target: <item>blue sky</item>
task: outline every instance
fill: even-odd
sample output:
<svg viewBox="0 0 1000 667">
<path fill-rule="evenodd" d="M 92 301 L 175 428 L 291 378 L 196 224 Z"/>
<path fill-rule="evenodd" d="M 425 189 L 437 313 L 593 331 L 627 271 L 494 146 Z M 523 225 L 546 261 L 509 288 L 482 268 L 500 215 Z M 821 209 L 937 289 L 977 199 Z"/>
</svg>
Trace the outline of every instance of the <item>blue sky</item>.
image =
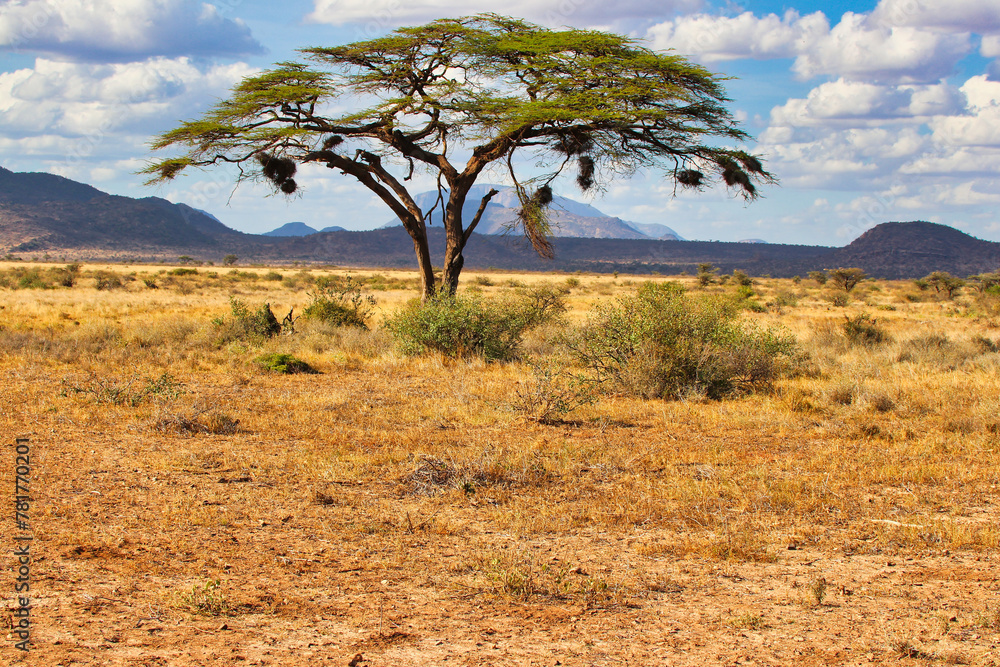
<svg viewBox="0 0 1000 667">
<path fill-rule="evenodd" d="M 613 182 L 593 199 L 568 186 L 560 193 L 630 221 L 667 224 L 686 238 L 844 245 L 880 221 L 921 219 L 949 224 L 981 238 L 1000 239 L 1000 0 L 883 0 L 860 2 L 665 0 L 507 0 L 504 12 L 554 27 L 568 25 L 627 33 L 658 49 L 672 49 L 734 79 L 727 84 L 732 108 L 756 140 L 749 146 L 782 181 L 749 207 L 723 188 L 674 196 L 672 184 L 655 172 Z M 479 0 L 295 0 L 281 4 L 251 0 L 0 0 L 0 165 L 16 171 L 48 171 L 88 183 L 108 192 L 136 197 L 155 195 L 206 209 L 234 228 L 260 233 L 294 220 L 318 227 L 374 228 L 392 219 L 391 213 L 359 184 L 325 169 L 302 172 L 303 195 L 288 200 L 251 185 L 234 189 L 226 171 L 194 172 L 160 188 L 147 188 L 135 173 L 150 156 L 149 138 L 205 111 L 241 78 L 295 55 L 296 48 L 356 41 L 436 18 L 496 10 L 496 3 Z"/>
</svg>

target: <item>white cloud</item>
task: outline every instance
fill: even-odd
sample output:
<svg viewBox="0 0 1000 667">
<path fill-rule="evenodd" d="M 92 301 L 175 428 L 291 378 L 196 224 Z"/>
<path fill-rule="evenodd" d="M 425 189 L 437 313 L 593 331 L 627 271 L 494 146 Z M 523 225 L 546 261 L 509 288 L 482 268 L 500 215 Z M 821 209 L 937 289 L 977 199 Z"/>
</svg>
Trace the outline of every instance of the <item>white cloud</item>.
<svg viewBox="0 0 1000 667">
<path fill-rule="evenodd" d="M 72 139 L 71 144 L 94 144 L 93 151 L 100 152 L 119 144 L 121 136 L 131 132 L 149 138 L 147 133 L 163 129 L 207 106 L 239 80 L 255 71 L 243 63 L 198 67 L 186 58 L 174 59 L 156 58 L 145 62 L 102 65 L 72 63 L 38 58 L 34 67 L 0 74 L 0 136 L 12 139 L 34 137 L 39 146 L 45 145 L 44 137 L 58 136 Z M 66 152 L 68 144 L 64 143 L 61 150 Z"/>
<path fill-rule="evenodd" d="M 931 28 L 961 32 L 987 33 L 993 31 L 1000 31 L 1000 0 L 950 0 L 946 2 L 933 0 L 881 0 L 872 14 L 874 20 L 886 25 Z"/>
<path fill-rule="evenodd" d="M 811 90 L 807 97 L 790 99 L 783 105 L 775 107 L 771 113 L 771 127 L 859 126 L 878 125 L 884 120 L 895 119 L 923 122 L 929 117 L 944 114 L 960 113 L 964 105 L 962 96 L 957 89 L 946 84 L 890 86 L 839 79 L 822 84 Z"/>
<path fill-rule="evenodd" d="M 937 143 L 947 146 L 989 146 L 1000 147 L 1000 82 L 989 80 L 986 74 L 970 78 L 961 88 L 968 101 L 968 114 L 944 116 L 933 119 L 929 124 L 933 132 L 933 138 Z"/>
<path fill-rule="evenodd" d="M 830 30 L 825 14 L 818 12 L 803 17 L 793 10 L 789 10 L 782 17 L 772 14 L 759 18 L 749 11 L 733 17 L 702 14 L 684 16 L 654 26 L 648 31 L 653 47 L 659 49 L 672 48 L 683 54 L 693 55 L 706 62 L 742 58 L 768 59 L 794 57 L 808 48 Z"/>
<path fill-rule="evenodd" d="M 611 3 L 604 0 L 513 0 L 506 3 L 499 10 L 495 0 L 468 0 L 462 4 L 443 0 L 314 0 L 314 11 L 306 17 L 311 22 L 341 25 L 352 23 L 360 24 L 371 38 L 382 34 L 389 28 L 410 23 L 428 21 L 444 17 L 455 17 L 495 11 L 556 27 L 567 25 L 605 26 L 614 24 L 626 19 L 641 19 L 651 16 L 660 16 L 697 10 L 704 4 L 703 0 L 627 0 Z"/>
<path fill-rule="evenodd" d="M 980 54 L 985 57 L 1000 57 L 1000 36 L 994 35 L 984 36 L 981 42 L 980 49 Z"/>
<path fill-rule="evenodd" d="M 679 17 L 653 26 L 647 33 L 655 48 L 671 48 L 705 62 L 742 58 L 766 59 L 795 57 L 793 71 L 805 79 L 826 75 L 871 82 L 902 83 L 920 83 L 937 81 L 952 74 L 958 61 L 972 49 L 969 35 L 909 26 L 888 25 L 872 20 L 871 15 L 846 12 L 832 29 L 825 16 L 819 12 L 803 16 L 790 9 L 781 18 L 774 14 L 758 17 L 749 12 L 732 17 L 701 14 Z M 986 48 L 992 48 L 992 42 L 987 42 Z"/>
<path fill-rule="evenodd" d="M 0 48 L 35 51 L 83 61 L 102 62 L 139 61 L 154 56 L 203 56 L 256 54 L 265 51 L 241 20 L 225 17 L 216 6 L 190 0 L 12 0 L 7 2 L 0 17 Z"/>
<path fill-rule="evenodd" d="M 888 27 L 874 24 L 864 15 L 847 12 L 832 30 L 799 56 L 793 67 L 793 71 L 806 78 L 827 75 L 870 81 L 913 83 L 938 81 L 951 75 L 958 61 L 972 49 L 968 34 L 949 34 L 910 27 Z"/>
</svg>

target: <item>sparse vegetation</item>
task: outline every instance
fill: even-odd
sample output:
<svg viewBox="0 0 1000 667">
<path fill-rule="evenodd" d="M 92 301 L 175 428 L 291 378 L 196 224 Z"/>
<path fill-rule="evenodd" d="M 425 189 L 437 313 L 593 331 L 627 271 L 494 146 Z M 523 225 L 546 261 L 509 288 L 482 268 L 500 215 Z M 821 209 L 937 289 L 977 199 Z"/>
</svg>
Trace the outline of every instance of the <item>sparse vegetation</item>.
<svg viewBox="0 0 1000 667">
<path fill-rule="evenodd" d="M 530 329 L 553 321 L 565 309 L 559 292 L 544 287 L 535 289 L 516 288 L 490 299 L 474 294 L 438 295 L 424 302 L 413 301 L 386 321 L 386 326 L 406 354 L 423 354 L 432 350 L 456 358 L 480 356 L 487 360 L 513 360 L 519 355 L 525 333 Z"/>
<path fill-rule="evenodd" d="M 837 287 L 845 292 L 850 293 L 863 280 L 868 276 L 861 268 L 839 268 L 827 271 L 828 280 Z"/>
<path fill-rule="evenodd" d="M 367 328 L 377 302 L 374 296 L 363 294 L 360 287 L 349 275 L 342 281 L 334 281 L 323 279 L 316 281 L 315 292 L 310 294 L 311 301 L 303 311 L 303 318 L 320 321 L 333 326 L 348 326 Z"/>
<path fill-rule="evenodd" d="M 736 301 L 708 296 L 693 299 L 680 285 L 668 283 L 646 283 L 632 296 L 620 297 L 616 305 L 598 307 L 591 319 L 578 334 L 570 336 L 569 345 L 581 362 L 594 373 L 598 381 L 609 382 L 616 387 L 644 397 L 678 398 L 691 392 L 717 398 L 739 391 L 765 387 L 778 377 L 780 357 L 792 351 L 793 343 L 791 337 L 738 320 Z"/>
<path fill-rule="evenodd" d="M 842 328 L 848 341 L 852 344 L 869 346 L 881 344 L 888 339 L 885 329 L 868 312 L 863 312 L 853 317 L 846 317 Z"/>
<path fill-rule="evenodd" d="M 266 370 L 280 374 L 314 374 L 318 372 L 307 363 L 287 353 L 269 353 L 261 355 L 254 359 L 254 363 Z"/>
<path fill-rule="evenodd" d="M 257 660 L 248 650 L 263 635 L 275 660 L 300 661 L 317 635 L 335 642 L 344 665 L 355 652 L 389 664 L 417 645 L 425 662 L 514 660 L 515 652 L 550 660 L 555 635 L 585 663 L 629 641 L 630 661 L 650 665 L 669 657 L 700 664 L 743 661 L 746 649 L 731 642 L 754 641 L 755 656 L 778 663 L 829 638 L 864 651 L 819 659 L 921 660 L 969 662 L 992 654 L 998 627 L 996 605 L 977 591 L 993 578 L 1000 539 L 997 494 L 1000 336 L 974 285 L 950 302 L 907 281 L 865 282 L 842 309 L 833 309 L 814 281 L 757 278 L 750 299 L 770 304 L 763 314 L 741 310 L 736 284 L 701 289 L 693 274 L 666 286 L 588 274 L 572 289 L 561 276 L 491 272 L 480 303 L 542 313 L 503 363 L 485 363 L 482 353 L 401 355 L 386 326 L 420 291 L 408 272 L 354 270 L 353 281 L 380 296 L 364 330 L 303 318 L 277 336 L 265 311 L 302 313 L 319 289 L 345 282 L 344 270 L 279 271 L 297 282 L 257 280 L 270 266 L 175 276 L 170 267 L 82 265 L 71 288 L 58 283 L 59 265 L 8 264 L 2 272 L 36 268 L 47 289 L 5 288 L 0 343 L 6 429 L 29 438 L 40 467 L 33 506 L 45 536 L 45 594 L 59 600 L 60 642 L 38 646 L 40 659 L 56 665 L 99 645 L 103 661 L 124 663 L 141 653 L 208 665 Z M 568 354 L 562 339 L 606 321 L 628 332 L 660 332 L 677 320 L 743 345 L 742 331 L 798 342 L 775 356 L 764 391 L 728 391 L 709 401 L 704 379 L 669 400 L 646 398 Z M 293 377 L 261 370 L 255 359 L 300 359 L 321 373 Z M 882 331 L 878 344 L 852 343 L 846 322 Z M 653 619 L 691 619 L 662 646 Z M 94 290 L 96 270 L 114 272 L 129 289 Z M 712 368 L 716 353 L 695 354 L 699 337 L 690 332 L 685 354 Z M 142 289 L 146 277 L 163 287 Z"/>
</svg>

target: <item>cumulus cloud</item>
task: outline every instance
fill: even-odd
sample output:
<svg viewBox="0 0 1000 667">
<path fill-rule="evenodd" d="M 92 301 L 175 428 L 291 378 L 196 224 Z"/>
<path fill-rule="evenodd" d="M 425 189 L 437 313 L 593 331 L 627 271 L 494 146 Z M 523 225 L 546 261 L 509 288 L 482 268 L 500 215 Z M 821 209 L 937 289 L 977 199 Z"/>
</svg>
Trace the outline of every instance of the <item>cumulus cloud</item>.
<svg viewBox="0 0 1000 667">
<path fill-rule="evenodd" d="M 792 69 L 806 79 L 819 75 L 830 75 L 870 81 L 913 83 L 936 81 L 951 76 L 958 61 L 972 49 L 968 34 L 953 34 L 908 27 L 891 27 L 875 25 L 864 15 L 847 12 L 833 29 L 800 55 Z"/>
<path fill-rule="evenodd" d="M 703 0 L 628 0 L 612 3 L 601 0 L 511 0 L 498 9 L 496 2 L 489 0 L 469 0 L 463 3 L 449 2 L 442 0 L 314 0 L 314 10 L 307 17 L 308 21 L 337 25 L 358 23 L 374 37 L 393 27 L 410 23 L 423 22 L 447 16 L 455 17 L 495 11 L 552 26 L 576 25 L 581 26 L 604 26 L 614 24 L 624 19 L 639 19 L 697 10 L 704 4 Z"/>
<path fill-rule="evenodd" d="M 655 25 L 648 32 L 654 48 L 672 48 L 683 54 L 691 54 L 706 62 L 743 58 L 765 59 L 794 57 L 808 48 L 829 32 L 829 24 L 825 15 L 819 11 L 803 17 L 793 10 L 789 10 L 782 17 L 772 14 L 759 18 L 749 11 L 734 17 L 703 14 L 689 15 Z"/>
<path fill-rule="evenodd" d="M 806 98 L 794 98 L 773 109 L 771 115 L 771 127 L 807 127 L 814 126 L 835 127 L 877 125 L 886 120 L 908 120 L 914 123 L 924 122 L 931 116 L 960 113 L 964 107 L 964 98 L 958 89 L 946 84 L 893 86 L 851 81 L 842 78 L 835 81 L 824 83 L 811 90 Z"/>
<path fill-rule="evenodd" d="M 881 0 L 872 13 L 873 20 L 886 25 L 930 28 L 960 32 L 986 33 L 1000 30 L 1000 0 L 948 0 L 948 2 L 934 2 L 926 0 Z"/>
<path fill-rule="evenodd" d="M 929 123 L 935 141 L 946 146 L 981 146 L 1000 147 L 1000 82 L 989 80 L 986 74 L 970 78 L 961 88 L 968 101 L 967 113 L 960 115 L 941 116 L 934 119 Z"/>
<path fill-rule="evenodd" d="M 264 49 L 241 20 L 227 17 L 217 6 L 189 0 L 12 0 L 7 2 L 0 17 L 0 49 L 34 51 L 74 60 L 97 62 L 120 62 L 144 60 L 153 56 L 231 56 L 262 53 Z M 223 0 L 233 5 L 235 0 Z"/>
<path fill-rule="evenodd" d="M 683 16 L 653 26 L 647 33 L 655 48 L 671 48 L 705 62 L 742 58 L 766 59 L 794 57 L 793 71 L 805 79 L 823 75 L 878 82 L 913 83 L 937 81 L 952 74 L 958 61 L 972 49 L 969 35 L 905 26 L 892 26 L 872 20 L 870 15 L 847 12 L 832 29 L 825 16 L 819 12 L 803 16 L 791 10 L 780 17 L 774 14 L 758 17 L 748 11 L 735 17 L 702 14 Z"/>
<path fill-rule="evenodd" d="M 34 67 L 0 74 L 0 136 L 9 139 L 33 136 L 37 142 L 47 136 L 89 140 L 110 146 L 114 144 L 110 137 L 130 132 L 147 137 L 152 128 L 161 127 L 165 129 L 179 118 L 191 116 L 193 110 L 205 108 L 216 98 L 224 94 L 234 83 L 255 71 L 243 63 L 199 67 L 186 58 L 173 59 L 157 58 L 145 62 L 104 65 L 74 63 L 38 58 Z"/>
</svg>

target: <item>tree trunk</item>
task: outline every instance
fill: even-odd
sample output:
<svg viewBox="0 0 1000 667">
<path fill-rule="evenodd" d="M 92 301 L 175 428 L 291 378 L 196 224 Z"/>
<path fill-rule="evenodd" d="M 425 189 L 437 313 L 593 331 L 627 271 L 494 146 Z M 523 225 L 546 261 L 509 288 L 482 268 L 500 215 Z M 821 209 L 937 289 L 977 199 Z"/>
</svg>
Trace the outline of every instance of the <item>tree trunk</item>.
<svg viewBox="0 0 1000 667">
<path fill-rule="evenodd" d="M 419 275 L 421 283 L 421 300 L 425 302 L 435 294 L 436 290 L 434 273 L 432 264 L 426 232 L 425 231 L 421 234 L 411 234 L 414 243 L 415 253 L 417 257 Z"/>
<path fill-rule="evenodd" d="M 463 252 L 466 240 L 462 220 L 463 209 L 468 192 L 472 183 L 468 185 L 454 185 L 444 212 L 444 223 L 446 234 L 446 246 L 441 288 L 444 294 L 454 295 L 457 291 L 459 279 L 464 263 Z"/>
</svg>

